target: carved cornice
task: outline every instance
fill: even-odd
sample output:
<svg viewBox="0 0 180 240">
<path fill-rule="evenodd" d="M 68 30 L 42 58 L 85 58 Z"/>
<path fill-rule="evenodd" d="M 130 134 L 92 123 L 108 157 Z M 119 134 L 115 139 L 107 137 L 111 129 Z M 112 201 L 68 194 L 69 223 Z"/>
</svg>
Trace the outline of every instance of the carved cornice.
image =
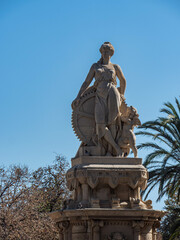
<svg viewBox="0 0 180 240">
<path fill-rule="evenodd" d="M 132 223 L 132 227 L 135 228 L 143 228 L 144 226 L 144 221 L 133 221 Z"/>
<path fill-rule="evenodd" d="M 73 220 L 75 221 L 71 221 L 71 225 L 74 226 L 86 226 L 87 224 L 88 223 L 84 220 Z"/>
<path fill-rule="evenodd" d="M 71 190 L 75 189 L 79 186 L 79 182 L 81 184 L 86 183 L 93 189 L 102 181 L 107 184 L 112 188 L 116 188 L 119 184 L 125 184 L 129 185 L 132 189 L 134 189 L 139 186 L 142 190 L 146 188 L 147 184 L 147 172 L 144 168 L 144 170 L 140 169 L 124 169 L 118 168 L 114 169 L 113 166 L 111 168 L 107 169 L 97 169 L 99 168 L 89 169 L 87 168 L 82 166 L 82 168 L 78 169 L 72 168 L 68 171 L 66 176 L 68 188 Z"/>
<path fill-rule="evenodd" d="M 128 220 L 130 221 L 114 221 L 110 220 L 108 221 L 104 221 L 104 225 L 109 225 L 113 226 L 116 225 L 127 226 L 131 226 L 132 225 L 132 221 Z"/>
</svg>

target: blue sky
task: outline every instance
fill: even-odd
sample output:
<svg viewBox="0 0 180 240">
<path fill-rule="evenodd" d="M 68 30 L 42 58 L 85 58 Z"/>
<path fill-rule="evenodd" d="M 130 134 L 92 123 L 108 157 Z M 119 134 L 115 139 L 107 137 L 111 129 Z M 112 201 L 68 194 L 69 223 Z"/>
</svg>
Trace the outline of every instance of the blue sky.
<svg viewBox="0 0 180 240">
<path fill-rule="evenodd" d="M 71 104 L 87 74 L 91 65 L 100 58 L 99 47 L 105 41 L 109 41 L 113 44 L 115 51 L 112 62 L 120 65 L 127 81 L 127 87 L 125 95 L 127 103 L 137 108 L 142 122 L 154 119 L 159 115 L 159 110 L 164 102 L 169 101 L 173 102 L 175 97 L 179 97 L 180 89 L 180 2 L 173 0 L 166 1 L 114 0 L 110 1 L 104 0 L 94 1 L 26 0 L 0 0 L 0 96 L 0 124 L 1 128 L 0 135 L 0 165 L 21 164 L 27 165 L 32 169 L 52 163 L 57 153 L 66 156 L 69 161 L 75 154 L 79 145 L 71 127 Z M 163 208 L 163 200 L 158 204 L 154 204 L 156 208 Z M 150 196 L 154 200 L 157 194 L 155 190 Z M 141 151 L 138 156 L 144 158 L 145 152 Z M 136 142 L 141 142 L 142 138 L 138 136 Z"/>
</svg>

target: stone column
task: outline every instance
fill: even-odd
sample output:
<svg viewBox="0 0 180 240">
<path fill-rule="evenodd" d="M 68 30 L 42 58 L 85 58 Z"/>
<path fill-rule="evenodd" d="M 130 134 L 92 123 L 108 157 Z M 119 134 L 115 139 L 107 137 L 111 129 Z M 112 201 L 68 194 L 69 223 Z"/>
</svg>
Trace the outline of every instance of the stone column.
<svg viewBox="0 0 180 240">
<path fill-rule="evenodd" d="M 58 225 L 59 238 L 59 240 L 64 240 L 63 228 L 60 228 Z"/>
<path fill-rule="evenodd" d="M 90 220 L 88 220 L 87 223 L 87 230 L 88 240 L 91 240 L 92 232 L 91 234 L 92 225 Z"/>
<path fill-rule="evenodd" d="M 59 232 L 59 240 L 64 240 L 63 234 Z"/>
<path fill-rule="evenodd" d="M 132 225 L 134 229 L 134 240 L 141 240 L 141 229 L 144 225 L 144 222 L 142 221 L 133 221 L 133 224 Z"/>
<path fill-rule="evenodd" d="M 151 222 L 146 222 L 146 224 L 144 228 L 143 229 L 142 235 L 143 239 L 144 240 L 152 240 L 153 238 L 152 229 L 153 223 Z"/>
<path fill-rule="evenodd" d="M 76 199 L 79 203 L 82 199 L 82 191 L 81 186 L 78 186 L 76 192 Z"/>
<path fill-rule="evenodd" d="M 62 226 L 61 227 L 61 223 L 56 223 L 56 227 L 58 231 L 59 235 L 59 240 L 64 240 L 64 236 L 63 231 L 64 230 Z"/>
<path fill-rule="evenodd" d="M 93 240 L 100 240 L 100 228 L 97 224 L 93 229 Z"/>
<path fill-rule="evenodd" d="M 68 234 L 69 222 L 67 221 L 62 222 L 57 223 L 57 225 L 56 225 L 58 229 L 59 233 L 59 240 L 68 240 Z"/>
<path fill-rule="evenodd" d="M 141 240 L 140 233 L 140 226 L 139 228 L 138 226 L 134 228 L 134 240 Z"/>
<path fill-rule="evenodd" d="M 153 226 L 152 230 L 153 240 L 157 240 L 157 233 L 156 228 L 159 228 L 160 226 L 160 222 L 158 221 L 154 223 Z"/>
<path fill-rule="evenodd" d="M 78 222 L 74 222 L 72 225 L 72 240 L 83 240 L 87 239 L 87 226 L 86 221 L 76 221 Z"/>
<path fill-rule="evenodd" d="M 83 183 L 82 186 L 82 200 L 84 201 L 88 201 L 89 199 L 89 187 L 87 183 Z"/>
<path fill-rule="evenodd" d="M 150 233 L 151 232 L 144 234 L 142 234 L 143 240 L 152 240 L 152 232 Z"/>
<path fill-rule="evenodd" d="M 153 233 L 153 240 L 157 240 L 157 232 L 155 230 Z"/>
<path fill-rule="evenodd" d="M 93 240 L 101 240 L 100 237 L 100 227 L 104 226 L 103 225 L 103 222 L 101 221 L 93 221 L 92 224 L 93 229 L 92 227 L 93 231 Z"/>
</svg>

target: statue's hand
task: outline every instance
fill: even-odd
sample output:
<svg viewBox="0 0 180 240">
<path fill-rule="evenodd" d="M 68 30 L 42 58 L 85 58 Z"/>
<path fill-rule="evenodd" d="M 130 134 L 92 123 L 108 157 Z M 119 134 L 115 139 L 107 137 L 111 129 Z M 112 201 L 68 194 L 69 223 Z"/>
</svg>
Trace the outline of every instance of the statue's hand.
<svg viewBox="0 0 180 240">
<path fill-rule="evenodd" d="M 72 103 L 71 105 L 72 109 L 76 108 L 79 104 L 80 99 L 78 98 L 76 98 Z"/>
<path fill-rule="evenodd" d="M 122 101 L 125 101 L 126 99 L 123 94 L 120 94 Z"/>
<path fill-rule="evenodd" d="M 124 101 L 127 99 L 124 97 L 124 94 L 121 94 L 120 89 L 120 87 L 117 88 L 120 94 L 120 96 L 123 102 Z"/>
</svg>

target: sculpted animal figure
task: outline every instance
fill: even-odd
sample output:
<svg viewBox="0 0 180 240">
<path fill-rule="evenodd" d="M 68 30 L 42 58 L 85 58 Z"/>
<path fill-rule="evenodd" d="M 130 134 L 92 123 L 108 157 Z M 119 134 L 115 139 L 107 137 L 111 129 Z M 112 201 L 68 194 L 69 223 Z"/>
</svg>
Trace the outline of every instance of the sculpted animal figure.
<svg viewBox="0 0 180 240">
<path fill-rule="evenodd" d="M 132 106 L 127 108 L 126 114 L 125 114 L 121 116 L 121 120 L 123 124 L 122 131 L 122 133 L 118 141 L 118 145 L 119 145 L 123 152 L 123 157 L 125 157 L 129 154 L 130 148 L 131 148 L 134 154 L 134 157 L 137 157 L 137 149 L 135 144 L 136 142 L 136 138 L 134 133 L 133 130 L 135 126 L 141 125 L 141 123 L 139 119 L 139 116 L 136 109 Z"/>
</svg>

